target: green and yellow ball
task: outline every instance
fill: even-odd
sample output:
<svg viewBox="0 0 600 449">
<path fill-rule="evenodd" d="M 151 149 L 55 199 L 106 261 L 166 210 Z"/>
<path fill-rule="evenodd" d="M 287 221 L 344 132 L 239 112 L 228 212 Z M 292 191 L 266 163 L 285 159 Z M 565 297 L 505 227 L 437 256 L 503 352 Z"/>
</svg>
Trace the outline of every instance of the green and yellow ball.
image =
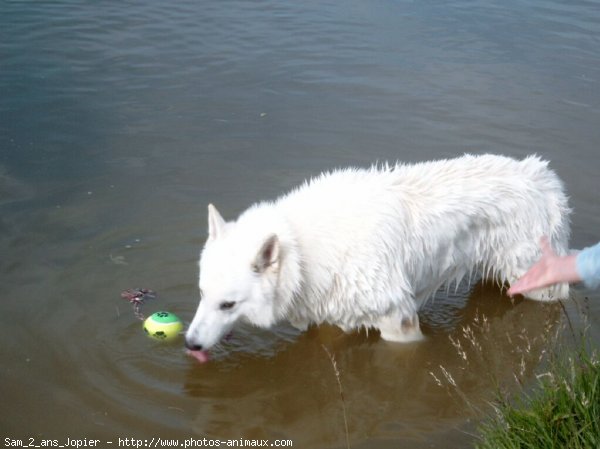
<svg viewBox="0 0 600 449">
<path fill-rule="evenodd" d="M 164 311 L 160 311 L 154 313 L 145 320 L 143 327 L 146 334 L 150 337 L 157 340 L 166 341 L 175 339 L 183 329 L 183 325 L 180 319 L 175 315 L 169 312 Z"/>
</svg>

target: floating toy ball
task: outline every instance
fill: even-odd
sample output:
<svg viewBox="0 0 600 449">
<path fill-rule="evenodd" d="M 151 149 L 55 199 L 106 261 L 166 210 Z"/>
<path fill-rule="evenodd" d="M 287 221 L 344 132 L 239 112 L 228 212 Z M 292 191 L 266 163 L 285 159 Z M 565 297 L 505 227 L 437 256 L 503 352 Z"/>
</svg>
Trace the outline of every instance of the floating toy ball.
<svg viewBox="0 0 600 449">
<path fill-rule="evenodd" d="M 154 339 L 164 341 L 174 339 L 180 333 L 183 328 L 183 325 L 180 319 L 175 315 L 169 312 L 163 311 L 159 311 L 148 317 L 144 322 L 143 328 L 147 335 Z"/>
</svg>

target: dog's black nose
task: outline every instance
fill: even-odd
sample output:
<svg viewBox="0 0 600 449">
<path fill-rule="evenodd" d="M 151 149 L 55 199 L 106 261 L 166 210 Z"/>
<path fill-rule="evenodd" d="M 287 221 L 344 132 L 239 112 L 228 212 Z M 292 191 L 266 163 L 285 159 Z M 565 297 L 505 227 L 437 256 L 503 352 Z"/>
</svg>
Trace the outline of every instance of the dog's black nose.
<svg viewBox="0 0 600 449">
<path fill-rule="evenodd" d="M 197 344 L 193 344 L 191 343 L 187 340 L 185 340 L 185 347 L 190 350 L 194 351 L 198 351 L 202 350 L 202 345 Z"/>
</svg>

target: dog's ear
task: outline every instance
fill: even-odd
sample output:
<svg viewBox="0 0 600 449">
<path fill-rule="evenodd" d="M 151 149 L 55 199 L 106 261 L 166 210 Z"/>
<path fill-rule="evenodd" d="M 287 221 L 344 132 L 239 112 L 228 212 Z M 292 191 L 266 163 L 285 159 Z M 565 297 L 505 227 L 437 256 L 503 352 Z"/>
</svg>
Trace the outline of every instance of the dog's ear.
<svg viewBox="0 0 600 449">
<path fill-rule="evenodd" d="M 222 233 L 223 229 L 225 225 L 225 221 L 215 207 L 211 203 L 208 206 L 208 228 L 209 240 L 213 240 L 219 237 Z"/>
<path fill-rule="evenodd" d="M 253 271 L 257 273 L 264 273 L 268 268 L 274 269 L 278 267 L 280 252 L 280 243 L 276 234 L 272 234 L 265 240 L 256 256 L 252 266 Z"/>
</svg>

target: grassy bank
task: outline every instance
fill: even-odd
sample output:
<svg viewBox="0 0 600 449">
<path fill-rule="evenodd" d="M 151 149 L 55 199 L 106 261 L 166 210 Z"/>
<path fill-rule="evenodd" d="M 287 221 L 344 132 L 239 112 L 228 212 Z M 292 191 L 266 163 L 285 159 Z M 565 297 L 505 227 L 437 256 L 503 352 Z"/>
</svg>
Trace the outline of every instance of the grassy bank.
<svg viewBox="0 0 600 449">
<path fill-rule="evenodd" d="M 549 371 L 538 376 L 539 385 L 532 394 L 516 400 L 500 399 L 495 405 L 495 415 L 481 425 L 479 431 L 481 440 L 475 445 L 479 449 L 528 448 L 535 449 L 553 448 L 586 449 L 600 448 L 600 361 L 597 352 L 582 349 L 569 356 L 551 363 Z"/>
</svg>

